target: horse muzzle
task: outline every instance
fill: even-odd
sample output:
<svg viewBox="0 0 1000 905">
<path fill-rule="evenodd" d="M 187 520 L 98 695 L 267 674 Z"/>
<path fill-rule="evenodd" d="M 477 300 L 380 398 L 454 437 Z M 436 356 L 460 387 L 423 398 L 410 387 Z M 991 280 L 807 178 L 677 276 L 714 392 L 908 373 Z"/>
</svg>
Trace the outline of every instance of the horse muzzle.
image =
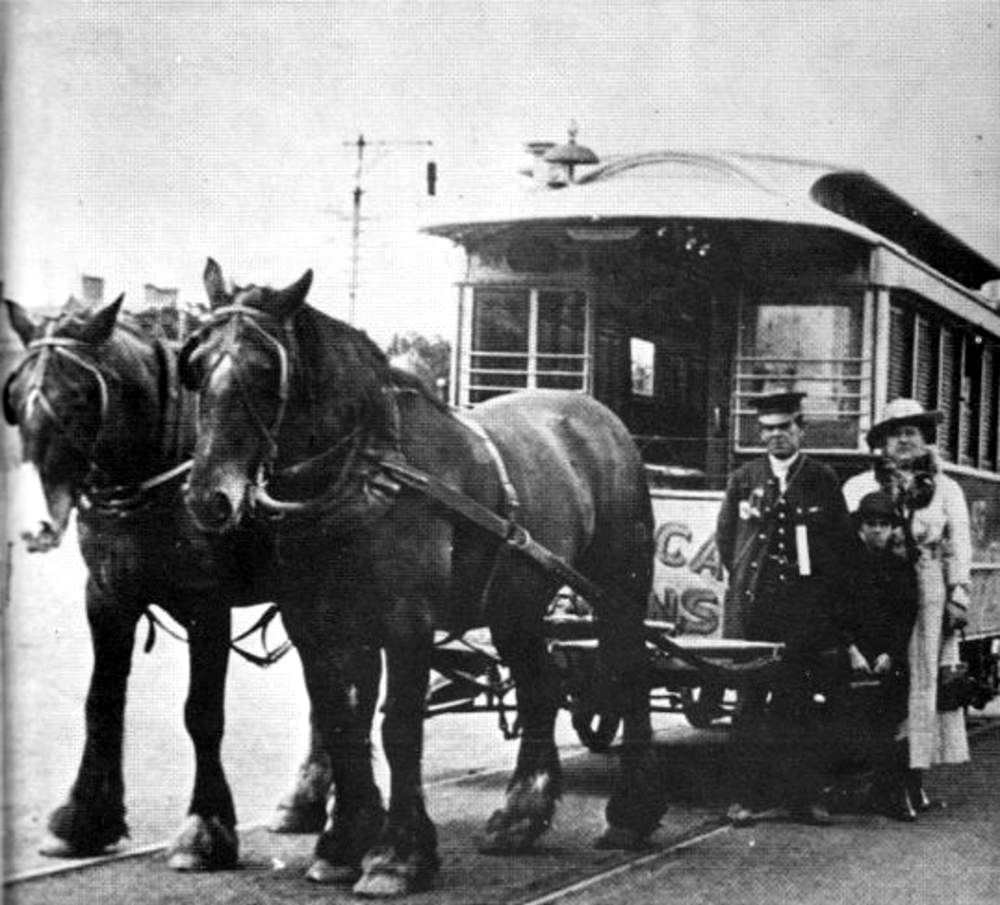
<svg viewBox="0 0 1000 905">
<path fill-rule="evenodd" d="M 207 533 L 220 534 L 235 529 L 248 509 L 249 485 L 244 484 L 237 487 L 195 488 L 189 483 L 183 487 L 184 501 L 199 530 Z"/>
</svg>

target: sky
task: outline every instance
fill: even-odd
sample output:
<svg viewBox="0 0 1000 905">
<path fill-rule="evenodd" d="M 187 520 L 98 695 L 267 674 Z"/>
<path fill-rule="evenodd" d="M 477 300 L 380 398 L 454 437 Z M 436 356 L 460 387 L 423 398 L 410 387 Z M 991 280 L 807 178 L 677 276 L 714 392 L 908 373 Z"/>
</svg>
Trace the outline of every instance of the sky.
<svg viewBox="0 0 1000 905">
<path fill-rule="evenodd" d="M 570 119 L 579 123 L 578 141 L 603 154 L 664 149 L 722 149 L 803 157 L 863 168 L 988 257 L 1000 261 L 1000 2 L 912 0 L 850 2 L 580 1 L 436 2 L 87 2 L 0 0 L 4 31 L 2 275 L 5 294 L 29 306 L 53 306 L 77 291 L 81 273 L 105 277 L 108 298 L 120 292 L 140 304 L 145 283 L 179 288 L 182 299 L 204 300 L 200 274 L 209 255 L 238 283 L 287 285 L 309 267 L 316 275 L 309 301 L 336 317 L 347 317 L 352 254 L 351 198 L 356 176 L 358 134 L 366 136 L 356 322 L 384 344 L 398 330 L 450 335 L 461 257 L 446 241 L 417 234 L 451 194 L 496 181 L 498 191 L 510 190 L 529 139 L 564 140 Z M 430 158 L 439 165 L 439 196 L 426 197 L 423 169 Z"/>
</svg>

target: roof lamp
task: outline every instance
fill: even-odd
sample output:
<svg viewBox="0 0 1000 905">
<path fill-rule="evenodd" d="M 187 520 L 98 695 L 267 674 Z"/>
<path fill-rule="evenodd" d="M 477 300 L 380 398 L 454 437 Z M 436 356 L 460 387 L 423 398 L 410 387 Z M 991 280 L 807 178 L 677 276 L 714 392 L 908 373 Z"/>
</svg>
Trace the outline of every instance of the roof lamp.
<svg viewBox="0 0 1000 905">
<path fill-rule="evenodd" d="M 599 163 L 599 157 L 590 149 L 576 143 L 577 125 L 575 121 L 571 121 L 568 131 L 569 139 L 567 143 L 553 147 L 544 153 L 543 160 L 551 164 L 556 164 L 564 170 L 567 183 L 572 183 L 574 168 L 579 165 L 591 165 Z M 557 186 L 566 183 L 550 180 L 550 185 Z"/>
</svg>

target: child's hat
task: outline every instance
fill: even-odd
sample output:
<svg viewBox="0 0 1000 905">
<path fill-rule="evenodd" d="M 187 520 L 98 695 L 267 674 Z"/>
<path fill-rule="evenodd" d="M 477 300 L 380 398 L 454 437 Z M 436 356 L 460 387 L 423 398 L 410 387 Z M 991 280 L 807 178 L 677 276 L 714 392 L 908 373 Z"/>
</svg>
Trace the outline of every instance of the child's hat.
<svg viewBox="0 0 1000 905">
<path fill-rule="evenodd" d="M 888 521 L 894 521 L 898 515 L 893 499 L 889 493 L 879 490 L 867 494 L 860 501 L 857 512 L 859 520 L 863 521 L 876 518 Z"/>
</svg>

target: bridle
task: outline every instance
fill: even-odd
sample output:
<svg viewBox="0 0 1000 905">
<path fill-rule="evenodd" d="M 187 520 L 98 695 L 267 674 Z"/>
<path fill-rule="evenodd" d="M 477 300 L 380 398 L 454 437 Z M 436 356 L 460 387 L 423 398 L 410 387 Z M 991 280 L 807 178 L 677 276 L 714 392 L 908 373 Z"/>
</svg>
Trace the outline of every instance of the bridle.
<svg viewBox="0 0 1000 905">
<path fill-rule="evenodd" d="M 121 384 L 121 378 L 113 373 L 107 373 L 78 351 L 90 347 L 90 343 L 69 337 L 51 335 L 54 324 L 50 324 L 45 335 L 35 338 L 28 344 L 26 357 L 10 377 L 11 382 L 29 365 L 33 367 L 23 408 L 28 415 L 36 404 L 63 439 L 87 464 L 90 477 L 109 473 L 97 460 L 96 451 L 102 430 L 107 420 L 110 403 L 109 378 Z M 78 442 L 77 435 L 60 416 L 44 389 L 44 376 L 51 357 L 62 358 L 88 373 L 94 380 L 98 389 L 100 400 L 98 423 L 92 442 L 86 448 Z M 94 507 L 121 515 L 134 508 L 143 500 L 147 492 L 174 479 L 190 469 L 193 462 L 189 459 L 134 485 L 103 487 L 90 487 L 82 494 L 79 503 L 84 508 Z"/>
<path fill-rule="evenodd" d="M 270 426 L 261 416 L 236 367 L 232 371 L 232 378 L 237 388 L 241 401 L 259 434 L 263 437 L 267 452 L 258 469 L 257 484 L 261 485 L 273 466 L 278 454 L 277 438 L 286 413 L 290 391 L 290 373 L 289 354 L 284 345 L 262 326 L 261 321 L 269 322 L 272 326 L 281 327 L 280 322 L 266 312 L 237 303 L 218 308 L 212 313 L 211 317 L 192 338 L 193 345 L 198 345 L 212 328 L 229 324 L 246 325 L 256 332 L 276 354 L 279 367 L 278 386 L 278 404 Z M 229 336 L 206 372 L 205 382 L 227 357 L 237 364 L 237 348 L 235 336 Z M 194 360 L 207 352 L 193 351 L 190 360 Z M 285 324 L 286 333 L 290 334 L 290 326 Z"/>
<path fill-rule="evenodd" d="M 11 376 L 11 382 L 24 369 L 30 365 L 33 369 L 28 385 L 24 408 L 27 415 L 37 405 L 64 439 L 85 460 L 92 470 L 101 470 L 94 457 L 98 436 L 106 420 L 109 406 L 110 393 L 105 375 L 95 364 L 75 351 L 89 345 L 81 340 L 48 334 L 32 340 L 27 347 L 27 355 Z M 51 357 L 63 358 L 94 377 L 100 396 L 98 428 L 90 448 L 85 448 L 78 442 L 75 432 L 70 429 L 59 415 L 44 389 L 44 376 Z"/>
<path fill-rule="evenodd" d="M 344 520 L 349 522 L 353 516 L 345 513 L 356 508 L 373 511 L 382 507 L 391 493 L 399 490 L 395 482 L 385 483 L 380 475 L 374 473 L 365 459 L 365 431 L 360 423 L 351 428 L 344 436 L 321 453 L 277 471 L 275 467 L 278 457 L 278 436 L 286 414 L 290 395 L 291 369 L 289 349 L 264 326 L 283 331 L 288 348 L 294 348 L 295 339 L 291 320 L 282 321 L 259 309 L 236 302 L 215 309 L 210 318 L 189 341 L 193 347 L 204 341 L 207 332 L 213 328 L 230 323 L 245 324 L 263 338 L 276 355 L 279 367 L 277 394 L 278 406 L 269 425 L 254 405 L 253 397 L 239 377 L 238 368 L 233 369 L 232 378 L 244 407 L 265 444 L 267 452 L 258 466 L 254 481 L 247 486 L 247 503 L 262 509 L 274 519 L 288 516 L 331 515 L 339 508 L 345 508 Z M 274 498 L 267 490 L 268 481 L 275 474 L 285 478 L 301 478 L 332 461 L 339 461 L 338 474 L 329 488 L 316 496 L 306 500 L 283 500 Z M 202 380 L 204 382 L 226 357 L 236 362 L 238 349 L 234 336 L 229 336 Z M 361 502 L 352 499 L 352 479 L 361 476 L 362 480 Z M 399 419 L 395 399 L 390 393 L 386 403 L 392 407 L 394 424 Z M 188 361 L 194 361 L 209 350 L 192 350 Z"/>
</svg>

